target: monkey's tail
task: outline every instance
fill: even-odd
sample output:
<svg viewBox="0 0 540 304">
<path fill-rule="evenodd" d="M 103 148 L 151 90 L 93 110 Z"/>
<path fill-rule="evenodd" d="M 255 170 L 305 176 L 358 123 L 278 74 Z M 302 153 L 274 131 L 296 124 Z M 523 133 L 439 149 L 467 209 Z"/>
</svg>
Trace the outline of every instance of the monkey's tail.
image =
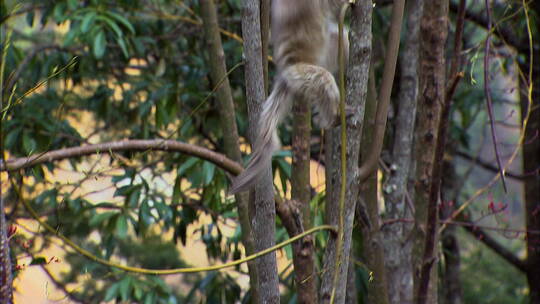
<svg viewBox="0 0 540 304">
<path fill-rule="evenodd" d="M 258 131 L 253 148 L 253 152 L 251 158 L 243 172 L 234 178 L 229 193 L 232 194 L 239 192 L 248 190 L 256 181 L 261 172 L 270 164 L 273 153 L 280 148 L 280 142 L 277 133 L 277 127 L 283 118 L 290 109 L 292 104 L 293 97 L 291 93 L 287 88 L 286 80 L 282 77 L 279 77 L 270 95 L 264 105 L 258 123 Z"/>
<path fill-rule="evenodd" d="M 262 172 L 270 164 L 273 152 L 280 148 L 280 143 L 277 133 L 277 126 L 290 110 L 294 98 L 314 101 L 321 114 L 321 127 L 326 128 L 330 126 L 332 118 L 336 117 L 339 100 L 339 92 L 333 76 L 329 71 L 319 66 L 301 63 L 289 66 L 280 73 L 272 91 L 265 103 L 258 124 L 258 131 L 253 148 L 252 157 L 243 172 L 233 179 L 229 193 L 234 194 L 241 191 L 246 191 L 255 183 Z"/>
</svg>

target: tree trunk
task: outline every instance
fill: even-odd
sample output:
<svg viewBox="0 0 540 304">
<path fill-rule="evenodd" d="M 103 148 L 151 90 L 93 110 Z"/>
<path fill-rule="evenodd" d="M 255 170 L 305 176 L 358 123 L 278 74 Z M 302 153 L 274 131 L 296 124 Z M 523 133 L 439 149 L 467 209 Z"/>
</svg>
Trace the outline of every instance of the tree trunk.
<svg viewBox="0 0 540 304">
<path fill-rule="evenodd" d="M 367 220 L 362 226 L 363 254 L 367 267 L 373 274 L 373 280 L 368 286 L 368 303 L 373 304 L 385 304 L 389 303 L 387 287 L 385 263 L 386 259 L 383 246 L 383 241 L 381 238 L 381 220 L 379 216 L 379 202 L 378 197 L 379 191 L 378 178 L 378 171 L 371 173 L 361 185 L 360 197 L 363 199 L 357 204 L 364 204 L 365 215 Z M 377 108 L 377 101 L 375 85 L 375 74 L 372 68 L 370 74 L 368 93 L 364 121 L 366 126 L 363 130 L 361 150 L 360 163 L 364 163 L 365 159 L 370 151 L 373 144 L 374 136 L 373 130 L 377 127 L 375 120 Z"/>
<path fill-rule="evenodd" d="M 358 304 L 359 302 L 359 298 L 361 298 L 358 294 L 358 289 L 356 285 L 356 268 L 352 260 L 351 261 L 348 270 L 347 280 L 345 304 Z M 354 256 L 354 245 L 352 245 L 351 247 L 351 251 L 350 255 L 352 259 Z"/>
<path fill-rule="evenodd" d="M 12 274 L 10 253 L 8 236 L 7 233 L 7 224 L 5 216 L 5 209 L 2 191 L 0 191 L 0 304 L 8 304 L 13 303 Z"/>
<path fill-rule="evenodd" d="M 321 303 L 328 303 L 333 299 L 335 304 L 341 304 L 345 302 L 350 249 L 354 215 L 360 182 L 358 178 L 358 168 L 359 150 L 364 113 L 364 106 L 367 94 L 368 74 L 370 64 L 372 35 L 371 31 L 372 5 L 371 1 L 359 1 L 353 6 L 351 24 L 349 62 L 347 72 L 348 83 L 346 96 L 347 104 L 356 110 L 347 120 L 347 146 L 346 153 L 347 161 L 346 194 L 343 218 L 343 233 L 341 257 L 338 262 L 337 234 L 331 234 L 323 258 L 323 270 L 321 286 L 319 295 Z M 327 147 L 331 145 L 333 151 L 326 150 L 326 164 L 331 164 L 326 171 L 326 188 L 328 192 L 326 204 L 327 214 L 327 223 L 338 226 L 340 216 L 339 199 L 339 192 L 341 180 L 340 160 L 339 141 L 327 142 Z M 339 127 L 338 130 L 329 130 L 328 133 L 333 140 L 339 140 Z"/>
<path fill-rule="evenodd" d="M 200 3 L 206 41 L 209 47 L 209 65 L 212 83 L 215 87 L 219 85 L 219 89 L 215 92 L 221 117 L 221 126 L 223 131 L 224 151 L 226 156 L 235 161 L 242 163 L 236 120 L 235 109 L 229 81 L 227 74 L 226 62 L 219 30 L 217 12 L 214 0 L 202 0 Z M 248 197 L 247 193 L 239 193 L 235 195 L 237 205 L 239 220 L 242 232 L 242 241 L 246 251 L 246 255 L 254 254 L 254 246 L 251 225 L 250 227 Z M 255 261 L 250 261 L 248 265 L 250 280 L 251 295 L 253 300 L 257 299 L 257 274 Z"/>
<path fill-rule="evenodd" d="M 530 111 L 530 117 L 525 129 L 525 135 L 523 147 L 523 170 L 526 177 L 524 186 L 525 194 L 527 241 L 527 276 L 530 292 L 530 304 L 540 304 L 540 234 L 536 232 L 540 231 L 540 140 L 539 136 L 540 128 L 540 42 L 540 22 L 536 21 L 536 29 L 533 28 L 533 41 L 535 44 L 535 49 L 532 59 L 527 53 L 526 62 L 523 66 L 523 71 L 528 75 L 529 64 L 533 64 L 532 79 L 532 83 L 527 85 L 533 86 L 531 96 L 526 96 L 529 94 L 523 94 L 521 99 L 522 117 L 525 117 L 526 113 Z M 536 15 L 540 14 L 540 5 L 537 0 L 531 5 L 532 10 L 536 12 Z M 529 108 L 529 101 L 533 104 Z M 522 92 L 526 91 L 524 87 Z"/>
<path fill-rule="evenodd" d="M 5 211 L 3 187 L 4 181 L 0 178 L 0 304 L 7 304 L 12 303 L 13 299 L 12 270 L 9 242 L 7 231 L 8 227 L 5 214 Z M 8 96 L 4 90 L 4 73 L 5 61 L 0 64 L 0 109 L 4 109 L 4 96 Z M 4 116 L 0 120 L 0 162 L 5 164 L 4 151 L 4 133 L 2 132 L 4 127 Z M 8 46 L 5 44 L 9 41 L 3 41 L 0 45 L 0 50 L 7 51 Z M 6 37 L 6 33 L 3 28 L 1 33 L 2 37 Z"/>
<path fill-rule="evenodd" d="M 423 16 L 421 22 L 420 79 L 420 91 L 421 96 L 418 108 L 418 116 L 415 137 L 416 172 L 415 189 L 415 242 L 413 250 L 415 273 L 414 279 L 415 297 L 415 302 L 419 304 L 430 303 L 437 303 L 437 267 L 433 267 L 437 261 L 436 247 L 437 239 L 437 213 L 438 196 L 434 184 L 440 182 L 438 174 L 434 174 L 437 144 L 440 148 L 439 137 L 439 131 L 442 106 L 445 102 L 446 90 L 445 47 L 447 35 L 447 29 L 448 1 L 425 1 Z"/>
<path fill-rule="evenodd" d="M 442 292 L 440 293 L 442 297 L 441 303 L 446 304 L 459 304 L 463 303 L 462 283 L 460 276 L 460 266 L 461 264 L 459 242 L 457 236 L 457 225 L 449 225 L 441 232 L 441 239 L 442 253 L 444 257 L 444 272 L 441 279 L 441 286 Z M 459 194 L 459 186 L 458 177 L 455 171 L 454 163 L 444 162 L 444 174 L 442 194 L 442 206 L 440 212 L 440 218 L 446 221 L 456 209 L 456 204 L 452 203 L 457 201 Z"/>
<path fill-rule="evenodd" d="M 418 67 L 420 44 L 420 21 L 422 16 L 423 0 L 408 1 L 407 33 L 401 58 L 400 90 L 398 100 L 398 110 L 395 133 L 395 137 L 392 149 L 392 171 L 386 187 L 386 214 L 385 220 L 395 220 L 412 217 L 412 212 L 405 201 L 414 195 L 408 191 L 409 178 L 411 170 L 411 166 L 413 143 L 413 136 L 417 106 L 419 83 Z M 383 232 L 389 299 L 390 303 L 397 304 L 411 304 L 413 300 L 413 275 L 411 251 L 412 245 L 409 238 L 411 228 L 409 223 L 396 222 L 383 228 Z"/>
<path fill-rule="evenodd" d="M 310 104 L 309 100 L 304 100 L 296 99 L 293 108 L 294 117 L 293 124 L 292 147 L 293 157 L 292 161 L 291 196 L 298 209 L 299 213 L 298 219 L 295 231 L 288 231 L 291 237 L 304 231 L 312 227 L 310 204 L 310 197 L 311 193 L 310 182 L 310 141 L 311 121 Z M 317 283 L 317 277 L 314 265 L 314 251 L 313 236 L 310 235 L 292 244 L 296 287 L 297 287 L 298 303 L 306 304 L 318 302 Z"/>
<path fill-rule="evenodd" d="M 262 57 L 261 27 L 260 20 L 260 8 L 258 0 L 244 0 L 242 22 L 242 30 L 244 42 L 246 94 L 249 120 L 249 136 L 252 144 L 254 142 L 258 120 L 265 97 L 265 92 Z M 275 242 L 275 214 L 274 193 L 271 169 L 270 166 L 259 178 L 260 183 L 256 185 L 254 190 L 250 192 L 250 205 L 249 210 L 251 222 L 251 227 L 257 227 L 253 229 L 254 247 L 257 252 L 273 246 Z M 280 299 L 276 256 L 274 252 L 257 259 L 258 298 L 256 303 L 279 303 Z"/>
</svg>

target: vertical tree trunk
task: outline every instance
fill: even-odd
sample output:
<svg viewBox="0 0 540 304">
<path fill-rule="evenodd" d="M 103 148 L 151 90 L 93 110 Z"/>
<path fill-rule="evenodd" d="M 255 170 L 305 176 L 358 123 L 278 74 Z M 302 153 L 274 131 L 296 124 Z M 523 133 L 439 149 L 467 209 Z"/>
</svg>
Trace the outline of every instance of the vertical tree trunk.
<svg viewBox="0 0 540 304">
<path fill-rule="evenodd" d="M 360 196 L 363 199 L 357 204 L 364 204 L 367 218 L 367 224 L 362 225 L 363 255 L 365 259 L 367 267 L 373 274 L 373 280 L 368 286 L 368 303 L 373 304 L 389 304 L 386 276 L 385 262 L 386 258 L 384 253 L 383 242 L 380 228 L 381 224 L 378 196 L 379 192 L 378 176 L 378 172 L 374 170 L 361 185 Z M 364 162 L 373 145 L 374 135 L 373 131 L 376 127 L 377 95 L 376 97 L 375 74 L 372 68 L 370 74 L 368 93 L 368 97 L 366 105 L 362 139 L 360 163 Z"/>
<path fill-rule="evenodd" d="M 249 120 L 249 137 L 253 144 L 257 128 L 258 118 L 262 109 L 262 105 L 265 99 L 265 92 L 262 57 L 262 50 L 259 0 L 244 0 L 242 22 L 242 28 L 244 43 L 246 92 Z M 249 210 L 255 245 L 255 251 L 260 251 L 275 245 L 275 214 L 274 193 L 271 169 L 270 166 L 259 178 L 260 182 L 250 194 L 250 206 Z M 258 285 L 258 303 L 279 303 L 280 299 L 276 256 L 274 252 L 257 259 Z"/>
<path fill-rule="evenodd" d="M 242 162 L 241 154 L 239 146 L 239 138 L 237 128 L 234 104 L 229 81 L 221 38 L 219 31 L 217 12 L 214 0 L 203 0 L 200 2 L 206 42 L 209 47 L 209 64 L 212 83 L 215 86 L 219 85 L 219 89 L 215 92 L 221 117 L 221 126 L 223 131 L 224 149 L 226 156 L 240 163 Z M 247 255 L 254 253 L 254 246 L 251 225 L 250 227 L 248 197 L 247 193 L 239 193 L 235 195 L 242 234 L 242 239 Z M 250 261 L 248 265 L 252 298 L 255 302 L 257 298 L 257 274 L 255 261 Z"/>
<path fill-rule="evenodd" d="M 422 16 L 423 0 L 412 0 L 407 2 L 407 23 L 404 47 L 400 60 L 401 64 L 400 87 L 398 98 L 398 112 L 396 122 L 395 137 L 392 149 L 392 174 L 387 182 L 386 209 L 386 220 L 396 220 L 411 217 L 412 212 L 405 201 L 414 195 L 408 191 L 409 178 L 411 170 L 411 165 L 413 145 L 413 137 L 417 106 L 417 101 L 419 97 L 419 77 L 418 73 L 420 42 L 420 21 Z M 391 304 L 411 304 L 413 300 L 413 272 L 411 252 L 412 245 L 409 236 L 411 229 L 409 223 L 402 223 L 398 222 L 384 227 L 383 231 L 389 298 Z"/>
<path fill-rule="evenodd" d="M 6 221 L 3 189 L 2 187 L 3 181 L 0 177 L 0 304 L 10 304 L 13 300 L 12 273 L 9 243 L 7 232 L 8 226 Z M 5 62 L 0 62 L 0 109 L 4 109 L 4 96 L 6 96 L 4 89 L 4 74 Z M 4 135 L 3 131 L 4 125 L 4 116 L 0 120 L 0 162 L 5 163 L 4 152 Z M 4 40 L 0 45 L 0 50 L 4 53 L 7 49 L 9 40 Z M 6 33 L 3 27 L 0 30 L 0 34 L 3 38 L 11 35 Z"/>
<path fill-rule="evenodd" d="M 525 190 L 526 219 L 527 239 L 527 276 L 530 292 L 530 304 L 540 304 L 540 234 L 536 232 L 540 231 L 540 140 L 539 136 L 540 128 L 540 22 L 536 19 L 536 29 L 532 28 L 535 47 L 532 59 L 528 53 L 526 62 L 523 66 L 523 71 L 527 74 L 529 70 L 529 65 L 532 64 L 533 70 L 531 87 L 533 88 L 531 96 L 533 105 L 529 107 L 529 96 L 522 94 L 521 100 L 522 116 L 525 117 L 527 111 L 531 111 L 528 123 L 525 129 L 525 137 L 523 147 L 523 169 L 526 177 L 524 190 Z M 531 7 L 538 17 L 540 13 L 540 4 L 536 0 Z"/>
<path fill-rule="evenodd" d="M 263 72 L 265 88 L 265 96 L 269 95 L 268 94 L 269 86 L 269 76 L 268 72 L 269 62 L 268 58 L 269 54 L 269 45 L 270 39 L 269 35 L 270 27 L 270 8 L 271 0 L 261 0 L 260 5 L 261 32 L 262 57 L 263 65 Z"/>
<path fill-rule="evenodd" d="M 358 304 L 359 298 L 361 298 L 358 294 L 358 289 L 356 285 L 356 268 L 352 260 L 353 259 L 355 250 L 354 249 L 354 245 L 351 245 L 351 250 L 350 254 L 351 260 L 348 270 L 347 278 L 346 295 L 345 304 Z"/>
<path fill-rule="evenodd" d="M 450 225 L 445 228 L 441 236 L 442 249 L 445 263 L 444 266 L 444 274 L 442 278 L 442 290 L 443 288 L 441 303 L 448 304 L 462 304 L 462 294 L 460 274 L 460 253 L 458 240 L 456 236 L 456 225 Z"/>
<path fill-rule="evenodd" d="M 442 292 L 440 292 L 443 298 L 441 302 L 445 304 L 458 304 L 462 303 L 462 291 L 460 273 L 460 254 L 459 243 L 456 234 L 458 228 L 454 225 L 446 227 L 442 232 L 441 239 L 442 250 L 444 258 L 444 272 L 442 276 Z M 453 95 L 461 78 L 462 52 L 466 7 L 466 0 L 460 0 L 457 10 L 457 15 L 455 23 L 454 42 L 453 54 L 450 65 L 449 76 L 449 80 L 447 84 L 446 101 L 444 106 L 443 115 L 447 115 L 447 117 L 442 117 L 443 125 L 446 118 L 446 124 L 448 124 L 449 114 L 444 111 L 449 112 L 452 101 Z M 453 163 L 439 159 L 440 162 L 444 164 L 442 168 L 443 173 L 441 194 L 442 200 L 442 207 L 440 211 L 440 217 L 444 220 L 449 219 L 451 215 L 456 209 L 456 204 L 452 203 L 458 201 L 459 191 L 459 184 Z M 444 148 L 452 154 L 456 154 L 451 144 L 446 144 Z M 447 129 L 444 125 L 440 129 Z"/>
<path fill-rule="evenodd" d="M 309 100 L 295 100 L 293 107 L 294 118 L 293 125 L 292 146 L 293 152 L 291 185 L 292 189 L 291 197 L 299 209 L 299 224 L 293 233 L 289 230 L 290 237 L 302 232 L 312 226 L 310 207 L 310 137 L 311 126 L 310 105 Z M 317 277 L 314 266 L 314 255 L 313 237 L 310 235 L 292 244 L 293 252 L 293 259 L 298 298 L 298 303 L 304 303 L 306 304 L 318 302 L 317 291 Z"/>
<path fill-rule="evenodd" d="M 371 41 L 372 35 L 371 31 L 372 5 L 371 1 L 359 1 L 353 6 L 352 15 L 350 37 L 351 42 L 347 75 L 348 82 L 347 89 L 347 104 L 355 109 L 355 114 L 347 119 L 347 148 L 346 152 L 347 160 L 347 172 L 345 208 L 343 218 L 343 243 L 341 260 L 336 261 L 337 251 L 337 234 L 331 234 L 324 255 L 321 287 L 319 295 L 321 303 L 329 303 L 333 295 L 335 303 L 339 304 L 344 303 L 346 296 L 346 288 L 353 221 L 360 182 L 358 178 L 358 168 L 359 150 L 364 113 L 364 106 L 367 94 L 368 76 L 371 54 Z M 327 223 L 337 226 L 340 217 L 339 198 L 341 179 L 339 142 L 340 134 L 338 130 L 330 130 L 333 142 L 328 142 L 327 146 L 332 145 L 332 151 L 327 151 L 326 165 L 331 164 L 326 171 L 326 190 L 330 190 L 327 194 Z M 334 275 L 337 275 L 336 281 Z"/>
<path fill-rule="evenodd" d="M 433 267 L 437 260 L 436 247 L 437 239 L 438 197 L 439 193 L 435 185 L 440 182 L 440 176 L 434 173 L 439 133 L 442 106 L 445 102 L 446 88 L 445 49 L 447 34 L 448 1 L 426 1 L 421 22 L 420 80 L 420 102 L 418 106 L 418 123 L 415 134 L 416 175 L 415 188 L 415 231 L 415 242 L 413 250 L 415 272 L 414 283 L 416 303 L 420 304 L 429 303 L 437 303 L 437 267 Z"/>
<path fill-rule="evenodd" d="M 462 283 L 460 276 L 460 253 L 459 242 L 457 236 L 457 225 L 449 225 L 441 232 L 441 238 L 442 254 L 444 257 L 444 273 L 441 279 L 441 296 L 443 297 L 440 302 L 444 304 L 459 304 L 463 303 Z M 459 184 L 453 163 L 444 161 L 443 188 L 441 192 L 442 202 L 442 206 L 440 212 L 440 216 L 442 220 L 448 219 L 455 210 L 455 205 L 451 202 L 456 202 L 459 194 L 457 189 Z"/>
<path fill-rule="evenodd" d="M 10 254 L 9 243 L 7 233 L 7 224 L 5 216 L 5 210 L 4 201 L 2 195 L 2 191 L 0 191 L 0 304 L 8 304 L 13 303 L 12 274 Z"/>
</svg>

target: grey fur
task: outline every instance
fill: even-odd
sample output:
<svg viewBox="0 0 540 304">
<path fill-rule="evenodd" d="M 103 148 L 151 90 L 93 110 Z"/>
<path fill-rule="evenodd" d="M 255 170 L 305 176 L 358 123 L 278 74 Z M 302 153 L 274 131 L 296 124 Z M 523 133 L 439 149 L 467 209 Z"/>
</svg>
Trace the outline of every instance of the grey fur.
<svg viewBox="0 0 540 304">
<path fill-rule="evenodd" d="M 321 128 L 328 128 L 332 126 L 338 115 L 339 102 L 339 90 L 332 72 L 337 72 L 338 68 L 337 63 L 338 33 L 336 22 L 337 7 L 347 0 L 274 0 L 272 8 L 272 23 L 274 51 L 274 57 L 278 70 L 278 77 L 270 95 L 264 104 L 259 123 L 258 132 L 253 149 L 252 156 L 245 169 L 242 173 L 233 179 L 229 193 L 234 194 L 241 191 L 247 191 L 256 183 L 261 172 L 270 165 L 273 152 L 280 148 L 280 143 L 277 133 L 277 126 L 291 109 L 293 100 L 303 101 L 308 100 L 313 102 L 319 113 L 316 122 Z M 348 51 L 348 44 L 347 35 L 344 35 L 344 48 Z"/>
</svg>

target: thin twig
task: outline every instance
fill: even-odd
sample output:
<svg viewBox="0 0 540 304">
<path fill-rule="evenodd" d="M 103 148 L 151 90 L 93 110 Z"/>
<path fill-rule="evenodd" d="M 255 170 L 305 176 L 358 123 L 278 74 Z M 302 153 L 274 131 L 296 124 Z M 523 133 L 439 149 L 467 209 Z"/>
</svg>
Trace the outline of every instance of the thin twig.
<svg viewBox="0 0 540 304">
<path fill-rule="evenodd" d="M 493 106 L 491 94 L 489 87 L 490 82 L 489 79 L 490 71 L 489 67 L 490 55 L 491 34 L 492 26 L 491 13 L 491 9 L 490 0 L 485 0 L 487 20 L 487 35 L 485 43 L 484 66 L 484 89 L 486 97 L 486 101 L 490 123 L 491 132 L 495 155 L 501 178 L 502 183 L 505 193 L 507 193 L 507 188 L 505 178 L 505 174 L 500 155 L 499 151 L 498 146 L 497 134 L 495 128 L 495 122 L 493 110 Z"/>
</svg>

